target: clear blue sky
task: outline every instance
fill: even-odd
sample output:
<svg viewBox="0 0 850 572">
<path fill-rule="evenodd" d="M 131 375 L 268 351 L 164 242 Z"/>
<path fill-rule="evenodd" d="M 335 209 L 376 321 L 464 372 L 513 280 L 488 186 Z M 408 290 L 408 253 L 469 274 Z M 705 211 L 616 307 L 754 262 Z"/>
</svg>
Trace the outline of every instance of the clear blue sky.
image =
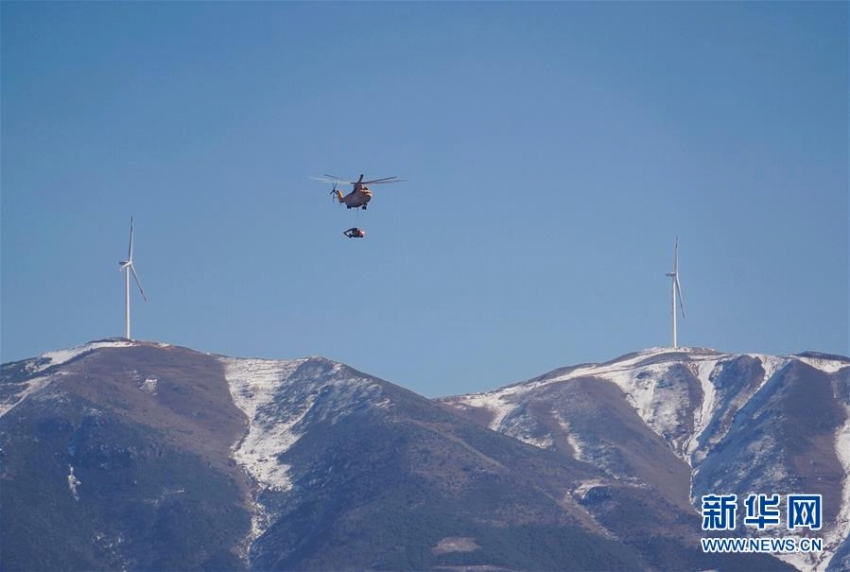
<svg viewBox="0 0 850 572">
<path fill-rule="evenodd" d="M 732 352 L 791 353 L 809 350 L 848 354 L 848 265 L 848 6 L 847 2 L 673 3 L 211 3 L 2 3 L 2 362 L 123 333 L 123 279 L 116 264 L 125 257 L 130 215 L 136 218 L 135 264 L 150 301 L 133 296 L 133 336 L 234 356 L 289 358 L 321 354 L 430 396 L 480 391 L 523 380 L 560 366 L 611 359 L 629 351 L 670 344 L 670 282 L 673 240 L 680 236 L 680 273 L 687 316 L 680 321 L 680 344 Z M 367 212 L 347 211 L 329 198 L 329 186 L 308 178 L 324 172 L 346 177 L 404 176 L 408 182 L 379 187 Z M 356 224 L 368 231 L 365 240 L 348 240 L 340 232 Z"/>
</svg>

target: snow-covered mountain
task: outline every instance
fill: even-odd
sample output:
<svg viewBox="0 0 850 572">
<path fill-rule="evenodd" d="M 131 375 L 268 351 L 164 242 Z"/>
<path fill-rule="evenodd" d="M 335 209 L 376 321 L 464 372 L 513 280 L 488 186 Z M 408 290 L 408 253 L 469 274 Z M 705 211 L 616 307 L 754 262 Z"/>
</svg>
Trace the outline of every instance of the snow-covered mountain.
<svg viewBox="0 0 850 572">
<path fill-rule="evenodd" d="M 823 499 L 823 528 L 819 531 L 826 549 L 818 555 L 791 554 L 780 557 L 804 570 L 850 570 L 850 358 L 813 353 L 781 357 L 756 354 L 730 355 L 711 350 L 658 348 L 627 355 L 606 363 L 563 368 L 525 382 L 484 393 L 446 398 L 442 401 L 489 428 L 530 444 L 593 464 L 618 480 L 651 487 L 675 503 L 688 502 L 699 510 L 702 495 L 735 493 L 742 499 L 749 494 L 821 494 Z"/>
<path fill-rule="evenodd" d="M 811 354 L 787 357 L 731 356 L 704 350 L 650 350 L 602 364 L 568 368 L 486 394 L 431 400 L 388 382 L 317 356 L 292 360 L 262 360 L 211 355 L 173 346 L 113 339 L 3 365 L 0 392 L 0 519 L 4 533 L 0 570 L 94 569 L 159 570 L 224 569 L 486 569 L 727 570 L 840 569 L 847 555 L 847 416 L 849 359 Z M 823 494 L 826 552 L 817 562 L 752 554 L 704 554 L 700 549 L 700 517 L 694 504 L 706 492 L 739 492 L 750 486 L 754 492 L 802 492 Z"/>
</svg>

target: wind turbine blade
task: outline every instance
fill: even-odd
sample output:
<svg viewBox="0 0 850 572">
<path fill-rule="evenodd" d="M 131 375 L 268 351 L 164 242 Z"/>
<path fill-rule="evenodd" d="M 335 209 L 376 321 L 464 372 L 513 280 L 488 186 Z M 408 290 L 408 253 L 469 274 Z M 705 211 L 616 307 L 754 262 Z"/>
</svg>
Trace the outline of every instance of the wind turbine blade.
<svg viewBox="0 0 850 572">
<path fill-rule="evenodd" d="M 677 275 L 678 271 L 678 236 L 676 236 L 676 238 L 674 248 L 674 266 L 673 273 Z"/>
<path fill-rule="evenodd" d="M 677 273 L 675 276 L 675 286 L 680 306 L 683 318 L 685 316 L 685 312 L 683 302 L 681 287 L 678 275 Z"/>
<path fill-rule="evenodd" d="M 133 243 L 133 217 L 131 216 L 130 236 L 129 240 L 128 257 L 128 261 L 132 261 Z"/>
<path fill-rule="evenodd" d="M 138 276 L 133 265 L 131 263 L 128 267 L 132 272 L 133 276 L 142 296 L 143 296 L 144 301 L 148 301 L 139 280 Z"/>
</svg>

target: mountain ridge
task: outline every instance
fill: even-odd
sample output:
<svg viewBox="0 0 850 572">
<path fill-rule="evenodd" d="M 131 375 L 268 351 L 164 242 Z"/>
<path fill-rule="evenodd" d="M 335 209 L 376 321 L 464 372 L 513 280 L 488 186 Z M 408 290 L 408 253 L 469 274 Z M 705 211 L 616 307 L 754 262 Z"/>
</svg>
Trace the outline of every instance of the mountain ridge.
<svg viewBox="0 0 850 572">
<path fill-rule="evenodd" d="M 137 569 L 320 569 L 353 568 L 419 569 L 476 565 L 498 569 L 783 569 L 788 563 L 805 570 L 841 570 L 848 557 L 847 459 L 840 455 L 850 402 L 850 359 L 815 352 L 783 357 L 723 353 L 706 349 L 648 349 L 602 363 L 571 366 L 485 393 L 432 399 L 317 355 L 285 361 L 227 357 L 159 343 L 109 339 L 4 365 L 0 392 L 0 432 L 4 462 L 0 472 L 4 527 L 17 539 L 24 524 L 60 536 L 58 523 L 81 510 L 87 515 L 74 535 L 87 549 L 38 552 L 28 545 L 0 558 L 4 570 L 33 557 L 47 569 L 70 551 L 83 566 Z M 698 495 L 726 482 L 733 489 L 755 474 L 733 464 L 754 442 L 740 424 L 786 434 L 788 446 L 770 449 L 802 481 L 789 484 L 779 474 L 763 478 L 764 486 L 822 484 L 827 551 L 820 560 L 789 556 L 712 555 L 699 552 Z M 42 486 L 58 510 L 55 515 L 12 525 L 9 520 L 37 497 L 25 477 L 40 469 Z M 816 424 L 798 394 L 812 384 L 819 392 L 811 408 L 820 415 Z M 179 523 L 202 522 L 199 529 L 180 529 L 176 545 L 163 544 Z M 818 465 L 806 466 L 808 446 L 816 447 Z M 731 466 L 743 473 L 725 478 Z M 107 506 L 104 498 L 128 500 Z"/>
<path fill-rule="evenodd" d="M 690 503 L 696 505 L 700 496 L 723 488 L 744 495 L 747 487 L 787 490 L 792 485 L 788 475 L 823 493 L 827 516 L 834 523 L 827 535 L 827 544 L 842 556 L 845 568 L 850 530 L 850 481 L 850 403 L 850 358 L 814 352 L 785 356 L 758 354 L 726 354 L 715 350 L 655 348 L 625 355 L 604 363 L 561 368 L 535 378 L 488 392 L 442 399 L 492 430 L 503 432 L 534 445 L 558 449 L 558 443 L 569 442 L 562 450 L 617 473 L 625 466 L 635 471 L 634 452 L 605 438 L 603 430 L 574 427 L 580 412 L 572 412 L 573 426 L 545 421 L 546 414 L 528 415 L 529 409 L 550 407 L 556 413 L 571 409 L 570 399 L 553 396 L 553 391 L 571 392 L 570 397 L 575 401 L 580 390 L 592 385 L 598 405 L 600 387 L 610 384 L 621 400 L 635 411 L 656 437 L 691 469 Z M 787 457 L 794 470 L 789 473 L 784 465 L 762 475 L 740 463 L 737 476 L 729 477 L 730 458 L 745 454 L 753 467 L 765 467 L 767 457 Z M 754 425 L 760 433 L 787 434 L 786 442 L 807 441 L 792 452 L 780 443 L 752 440 L 749 430 Z M 783 559 L 805 569 L 828 569 L 830 557 L 819 559 L 790 555 Z M 778 414 L 755 423 L 753 416 L 765 408 Z M 819 391 L 822 406 L 800 411 Z M 820 475 L 798 463 L 810 456 Z M 763 446 L 762 458 L 754 457 L 748 450 Z M 589 443 L 582 447 L 582 429 L 587 431 Z M 814 447 L 818 455 L 805 455 L 805 447 Z M 835 486 L 820 486 L 828 478 Z M 734 453 L 722 454 L 721 448 L 726 447 Z M 787 429 L 793 420 L 797 428 Z M 652 480 L 648 471 L 642 475 Z"/>
</svg>

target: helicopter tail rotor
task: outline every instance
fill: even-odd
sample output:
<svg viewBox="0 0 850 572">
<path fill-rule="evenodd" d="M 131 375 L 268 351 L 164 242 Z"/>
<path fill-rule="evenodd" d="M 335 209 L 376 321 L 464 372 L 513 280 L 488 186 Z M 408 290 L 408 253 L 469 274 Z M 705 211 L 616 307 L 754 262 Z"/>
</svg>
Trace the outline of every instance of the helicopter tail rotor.
<svg viewBox="0 0 850 572">
<path fill-rule="evenodd" d="M 343 202 L 343 197 L 342 193 L 338 190 L 336 181 L 334 182 L 333 187 L 330 193 L 332 197 L 332 203 L 337 201 L 341 203 Z"/>
</svg>

